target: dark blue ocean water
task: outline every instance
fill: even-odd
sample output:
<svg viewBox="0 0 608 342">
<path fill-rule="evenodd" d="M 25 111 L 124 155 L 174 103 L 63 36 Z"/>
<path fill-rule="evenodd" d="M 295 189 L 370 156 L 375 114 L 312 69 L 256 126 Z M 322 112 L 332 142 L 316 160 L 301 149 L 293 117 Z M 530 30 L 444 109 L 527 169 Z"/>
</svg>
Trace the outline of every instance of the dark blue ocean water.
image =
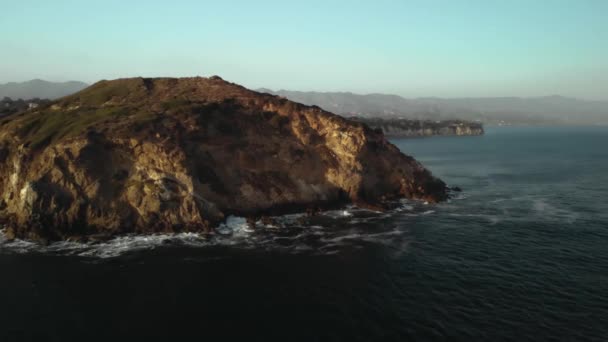
<svg viewBox="0 0 608 342">
<path fill-rule="evenodd" d="M 392 141 L 406 153 L 411 154 L 448 183 L 465 189 L 451 202 L 435 205 L 404 201 L 398 210 L 384 214 L 348 208 L 311 218 L 293 216 L 280 218 L 277 225 L 252 232 L 245 230 L 240 219 L 234 217 L 225 229 L 233 234 L 211 238 L 196 235 L 128 237 L 99 245 L 56 244 L 45 248 L 25 242 L 0 243 L 0 341 L 27 340 L 64 341 L 78 338 L 92 340 L 156 338 L 170 340 L 217 340 L 237 338 L 289 341 L 424 341 L 428 340 L 497 341 L 608 341 L 608 128 L 489 128 L 483 137 L 441 137 Z"/>
</svg>

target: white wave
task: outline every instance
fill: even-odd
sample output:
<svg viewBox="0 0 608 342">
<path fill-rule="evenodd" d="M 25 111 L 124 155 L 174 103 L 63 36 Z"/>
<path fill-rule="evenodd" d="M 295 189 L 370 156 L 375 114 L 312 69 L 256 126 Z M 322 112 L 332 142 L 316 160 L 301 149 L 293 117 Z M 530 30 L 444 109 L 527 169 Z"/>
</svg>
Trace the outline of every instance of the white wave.
<svg viewBox="0 0 608 342">
<path fill-rule="evenodd" d="M 470 196 L 466 194 L 462 193 L 460 193 L 457 195 L 452 197 L 451 199 L 454 200 L 464 200 L 469 198 Z"/>
<path fill-rule="evenodd" d="M 414 210 L 414 207 L 412 205 L 406 204 L 402 204 L 401 206 L 395 209 L 395 211 L 399 212 L 406 211 L 410 211 Z"/>
<path fill-rule="evenodd" d="M 72 255 L 86 257 L 111 258 L 133 251 L 150 250 L 166 244 L 179 244 L 185 246 L 200 246 L 209 245 L 209 240 L 204 234 L 190 233 L 167 234 L 124 236 L 115 238 L 104 242 L 86 243 L 67 241 L 54 242 L 48 245 L 42 245 L 34 242 L 17 239 L 8 241 L 3 233 L 0 232 L 0 251 L 6 251 L 20 254 L 33 252 L 48 253 L 59 253 L 65 255 Z"/>
<path fill-rule="evenodd" d="M 579 218 L 579 214 L 573 211 L 567 210 L 560 208 L 555 205 L 548 202 L 547 199 L 541 198 L 532 200 L 532 207 L 533 211 L 544 219 L 553 219 L 567 222 L 568 223 L 573 223 Z"/>
<path fill-rule="evenodd" d="M 353 214 L 346 210 L 342 211 L 342 216 L 345 217 L 349 217 L 353 216 Z"/>
<path fill-rule="evenodd" d="M 335 237 L 331 238 L 322 238 L 321 241 L 325 243 L 335 244 L 340 243 L 346 240 L 354 240 L 359 238 L 363 235 L 360 233 L 351 233 L 353 234 L 349 234 Z"/>
<path fill-rule="evenodd" d="M 500 222 L 503 218 L 497 215 L 483 214 L 478 214 L 458 213 L 450 213 L 447 215 L 455 217 L 475 218 L 479 218 L 488 220 L 491 225 L 495 225 Z"/>
<path fill-rule="evenodd" d="M 299 253 L 331 250 L 332 255 L 337 247 L 356 248 L 361 245 L 360 241 L 386 245 L 403 244 L 399 236 L 405 232 L 397 229 L 378 233 L 371 233 L 364 229 L 360 230 L 355 226 L 367 222 L 371 223 L 396 215 L 422 215 L 434 213 L 429 209 L 422 213 L 414 213 L 417 203 L 404 201 L 397 210 L 379 213 L 366 209 L 350 206 L 343 209 L 321 213 L 322 215 L 345 222 L 341 227 L 354 227 L 346 231 L 340 229 L 336 230 L 335 223 L 325 227 L 321 225 L 306 225 L 306 214 L 302 213 L 272 217 L 270 222 L 257 221 L 255 231 L 244 217 L 228 216 L 226 221 L 214 230 L 215 234 L 191 233 L 120 236 L 104 242 L 84 243 L 69 241 L 56 242 L 46 246 L 32 242 L 20 240 L 9 241 L 0 230 L 0 252 L 19 253 L 48 253 L 95 258 L 113 258 L 127 253 L 151 250 L 164 246 L 183 246 L 194 247 L 217 246 L 232 246 L 248 249 L 253 248 L 286 250 Z"/>
<path fill-rule="evenodd" d="M 12 240 L 10 241 L 7 239 L 4 231 L 0 231 L 0 251 L 8 251 L 19 254 L 33 252 L 38 246 L 38 244 L 29 241 L 19 240 Z"/>
<path fill-rule="evenodd" d="M 324 216 L 328 216 L 326 217 L 334 218 L 339 219 L 337 218 L 351 217 L 354 215 L 353 214 L 350 210 L 346 209 L 344 210 L 337 210 L 327 211 L 320 213 Z"/>
<path fill-rule="evenodd" d="M 311 246 L 305 245 L 299 245 L 295 247 L 294 250 L 298 252 L 305 252 L 314 250 Z"/>
<path fill-rule="evenodd" d="M 391 231 L 376 233 L 354 232 L 349 234 L 337 236 L 330 238 L 321 238 L 322 242 L 333 244 L 339 244 L 346 241 L 351 241 L 356 240 L 372 242 L 385 242 L 392 241 L 395 236 L 404 234 L 404 231 L 398 230 L 393 230 Z"/>
<path fill-rule="evenodd" d="M 80 256 L 104 258 L 110 258 L 119 256 L 129 252 L 148 250 L 154 249 L 163 244 L 163 241 L 172 237 L 168 235 L 162 235 L 140 236 L 131 236 L 116 238 L 103 243 L 91 245 L 80 253 L 76 254 Z"/>
<path fill-rule="evenodd" d="M 249 225 L 245 217 L 229 216 L 224 223 L 215 229 L 219 234 L 224 235 L 231 235 L 235 236 L 236 235 L 243 236 L 248 234 L 254 232 L 254 231 Z"/>
</svg>

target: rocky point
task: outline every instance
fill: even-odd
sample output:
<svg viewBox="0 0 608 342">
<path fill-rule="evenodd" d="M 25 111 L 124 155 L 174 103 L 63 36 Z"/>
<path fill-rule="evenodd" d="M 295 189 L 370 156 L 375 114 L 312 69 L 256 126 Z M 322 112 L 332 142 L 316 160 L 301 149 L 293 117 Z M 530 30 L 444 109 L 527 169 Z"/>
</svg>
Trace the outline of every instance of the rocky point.
<svg viewBox="0 0 608 342">
<path fill-rule="evenodd" d="M 74 238 L 107 237 L 119 234 L 191 231 L 208 231 L 231 214 L 250 217 L 332 207 L 349 203 L 379 207 L 390 201 L 403 197 L 432 202 L 444 200 L 447 196 L 446 186 L 410 156 L 404 155 L 379 132 L 362 123 L 354 122 L 315 107 L 306 106 L 272 95 L 258 93 L 216 77 L 198 78 L 138 78 L 101 81 L 78 93 L 0 120 L 0 216 L 9 237 L 48 241 Z"/>
</svg>

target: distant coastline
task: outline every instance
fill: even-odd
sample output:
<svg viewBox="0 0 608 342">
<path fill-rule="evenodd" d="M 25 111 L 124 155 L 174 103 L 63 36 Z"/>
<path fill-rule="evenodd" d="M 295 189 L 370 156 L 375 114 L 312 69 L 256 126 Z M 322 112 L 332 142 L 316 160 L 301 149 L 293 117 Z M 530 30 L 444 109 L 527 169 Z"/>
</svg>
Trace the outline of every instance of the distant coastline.
<svg viewBox="0 0 608 342">
<path fill-rule="evenodd" d="M 388 137 L 417 137 L 440 136 L 476 136 L 484 134 L 483 124 L 477 122 L 473 122 L 461 120 L 446 120 L 440 121 L 422 120 L 400 119 L 366 118 L 352 117 L 350 119 L 367 124 L 371 128 L 380 130 Z"/>
</svg>

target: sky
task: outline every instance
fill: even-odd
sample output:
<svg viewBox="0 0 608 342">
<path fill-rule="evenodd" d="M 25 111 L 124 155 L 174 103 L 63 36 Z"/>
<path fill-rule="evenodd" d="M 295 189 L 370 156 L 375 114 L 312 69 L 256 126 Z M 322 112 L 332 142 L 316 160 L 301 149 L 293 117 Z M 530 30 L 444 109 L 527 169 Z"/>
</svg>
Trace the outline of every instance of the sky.
<svg viewBox="0 0 608 342">
<path fill-rule="evenodd" d="M 142 76 L 218 76 L 248 87 L 310 91 L 349 91 L 359 93 L 388 93 L 411 97 L 431 96 L 448 97 L 525 96 L 561 95 L 608 101 L 608 0 L 406 0 L 342 1 L 188 0 L 119 0 L 90 1 L 84 0 L 0 0 L 0 83 L 38 78 L 54 81 L 78 80 L 90 83 L 103 79 Z"/>
</svg>

